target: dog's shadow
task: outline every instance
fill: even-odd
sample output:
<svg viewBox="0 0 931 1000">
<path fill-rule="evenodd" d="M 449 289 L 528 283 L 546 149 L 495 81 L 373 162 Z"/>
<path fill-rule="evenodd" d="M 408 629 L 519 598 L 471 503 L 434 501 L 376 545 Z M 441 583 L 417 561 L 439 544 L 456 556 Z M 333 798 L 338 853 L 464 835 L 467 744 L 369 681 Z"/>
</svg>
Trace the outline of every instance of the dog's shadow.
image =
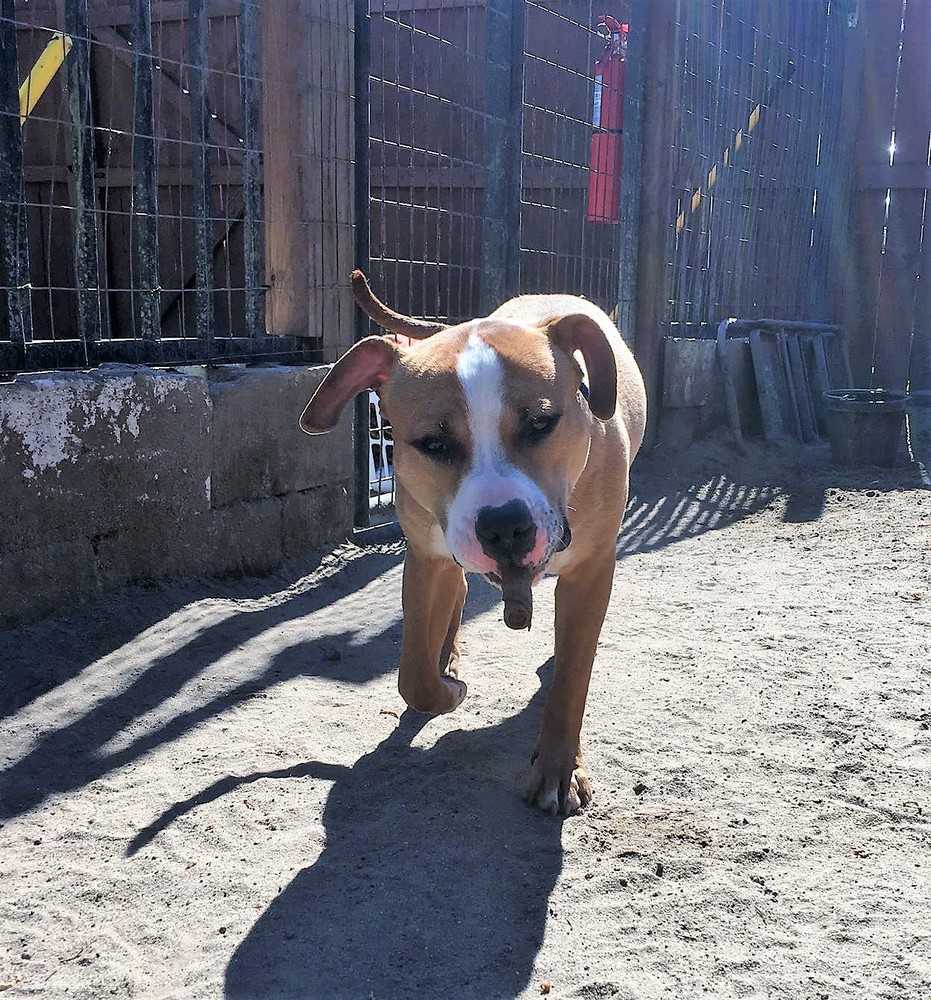
<svg viewBox="0 0 931 1000">
<path fill-rule="evenodd" d="M 426 750 L 410 745 L 430 719 L 406 711 L 392 735 L 349 769 L 306 764 L 306 772 L 335 780 L 323 813 L 327 844 L 316 862 L 299 873 L 264 912 L 235 951 L 226 971 L 225 993 L 228 998 L 267 998 L 415 1000 L 442 996 L 515 997 L 527 985 L 544 932 L 549 896 L 562 867 L 561 822 L 525 806 L 518 787 L 537 731 L 543 686 L 524 710 L 494 726 L 478 730 L 449 732 Z M 552 666 L 551 660 L 539 672 L 542 679 Z"/>
</svg>

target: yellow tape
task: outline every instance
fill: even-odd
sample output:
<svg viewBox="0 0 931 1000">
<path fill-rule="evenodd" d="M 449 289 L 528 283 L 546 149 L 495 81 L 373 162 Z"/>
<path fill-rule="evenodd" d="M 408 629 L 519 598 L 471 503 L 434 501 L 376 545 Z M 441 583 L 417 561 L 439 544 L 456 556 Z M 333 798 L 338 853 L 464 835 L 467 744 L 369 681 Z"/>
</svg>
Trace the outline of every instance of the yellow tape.
<svg viewBox="0 0 931 1000">
<path fill-rule="evenodd" d="M 758 104 L 754 108 L 749 117 L 746 130 L 738 130 L 732 144 L 725 148 L 723 155 L 723 163 L 725 167 L 731 164 L 732 156 L 739 152 L 743 145 L 745 131 L 748 136 L 753 131 L 760 121 L 762 109 L 762 104 Z M 694 213 L 700 206 L 704 193 L 702 188 L 697 188 L 691 197 L 689 209 L 680 213 L 677 217 L 675 227 L 677 235 L 682 233 L 686 224 L 687 212 Z M 708 173 L 705 188 L 709 192 L 716 184 L 718 167 L 715 163 Z"/>
<path fill-rule="evenodd" d="M 20 112 L 21 125 L 23 125 L 48 87 L 54 77 L 64 62 L 73 45 L 71 37 L 60 32 L 55 32 L 19 90 Z"/>
</svg>

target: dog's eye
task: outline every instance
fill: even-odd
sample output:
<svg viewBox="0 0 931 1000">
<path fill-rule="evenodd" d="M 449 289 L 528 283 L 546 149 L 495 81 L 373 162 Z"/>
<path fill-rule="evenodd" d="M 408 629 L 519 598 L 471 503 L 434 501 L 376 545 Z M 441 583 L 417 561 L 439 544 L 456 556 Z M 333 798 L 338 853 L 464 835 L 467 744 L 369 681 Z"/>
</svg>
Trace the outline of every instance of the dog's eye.
<svg viewBox="0 0 931 1000">
<path fill-rule="evenodd" d="M 438 461 L 449 462 L 455 457 L 455 443 L 449 438 L 435 435 L 431 435 L 412 442 L 414 446 L 423 454 Z"/>
<path fill-rule="evenodd" d="M 559 418 L 559 414 L 539 414 L 528 419 L 524 426 L 524 436 L 528 443 L 533 443 L 542 439 L 552 432 L 558 422 Z"/>
</svg>

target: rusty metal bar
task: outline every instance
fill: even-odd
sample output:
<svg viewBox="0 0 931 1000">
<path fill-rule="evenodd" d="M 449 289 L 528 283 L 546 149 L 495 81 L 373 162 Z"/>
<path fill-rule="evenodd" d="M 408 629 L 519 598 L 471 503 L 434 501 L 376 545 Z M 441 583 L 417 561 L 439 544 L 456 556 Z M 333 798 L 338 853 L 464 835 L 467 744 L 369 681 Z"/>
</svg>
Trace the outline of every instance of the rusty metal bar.
<svg viewBox="0 0 931 1000">
<path fill-rule="evenodd" d="M 143 340 L 154 340 L 160 338 L 160 312 L 157 169 L 153 98 L 152 25 L 151 0 L 134 0 L 132 37 L 133 47 L 133 85 L 134 101 L 132 239 L 134 289 L 133 296 L 135 335 Z"/>
<path fill-rule="evenodd" d="M 261 212 L 259 126 L 258 51 L 257 0 L 242 0 L 239 21 L 239 46 L 241 93 L 243 112 L 244 140 L 243 170 L 245 298 L 246 330 L 253 336 L 258 336 L 265 331 L 260 329 L 264 286 L 260 228 L 262 223 Z"/>
<path fill-rule="evenodd" d="M 210 355 L 213 320 L 213 255 L 214 251 L 210 222 L 210 177 L 208 151 L 208 128 L 209 118 L 207 82 L 209 31 L 209 5 L 207 0 L 190 0 L 189 25 L 190 92 L 192 131 L 192 173 L 193 184 L 192 205 L 195 261 L 194 268 L 194 327 L 197 338 L 205 357 Z"/>
<path fill-rule="evenodd" d="M 67 61 L 67 92 L 71 131 L 71 166 L 73 177 L 71 188 L 75 199 L 73 228 L 75 281 L 77 290 L 78 334 L 84 345 L 85 359 L 88 364 L 93 363 L 96 344 L 102 334 L 101 284 L 99 274 L 100 255 L 98 241 L 94 138 L 90 80 L 90 50 L 87 0 L 73 0 L 65 5 L 65 30 L 72 40 L 72 48 Z"/>
</svg>

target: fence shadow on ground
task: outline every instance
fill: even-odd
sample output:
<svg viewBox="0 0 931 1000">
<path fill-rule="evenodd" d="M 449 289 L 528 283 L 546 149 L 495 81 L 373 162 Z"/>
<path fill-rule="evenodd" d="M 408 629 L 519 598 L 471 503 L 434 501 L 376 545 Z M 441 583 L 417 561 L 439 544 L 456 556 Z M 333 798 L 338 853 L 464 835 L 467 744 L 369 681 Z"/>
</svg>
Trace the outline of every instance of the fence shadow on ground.
<svg viewBox="0 0 931 1000">
<path fill-rule="evenodd" d="M 154 711 L 221 659 L 258 636 L 316 612 L 398 568 L 404 556 L 401 547 L 389 552 L 372 552 L 349 563 L 329 579 L 278 603 L 239 611 L 208 626 L 174 646 L 167 634 L 161 644 L 164 648 L 127 687 L 100 699 L 82 716 L 41 735 L 28 753 L 0 774 L 0 819 L 9 819 L 41 804 L 49 795 L 75 790 L 182 736 L 207 721 L 283 682 L 302 676 L 321 677 L 352 684 L 363 684 L 394 670 L 401 633 L 400 578 L 396 613 L 380 632 L 365 634 L 364 651 L 358 651 L 356 640 L 366 618 L 308 641 L 297 641 L 284 648 L 258 672 L 132 739 L 127 745 L 107 752 L 106 745 L 129 729 L 134 721 Z M 94 662 L 93 652 L 104 656 L 96 633 L 85 651 L 79 635 L 73 637 L 73 666 L 37 693 L 31 681 L 42 661 L 29 650 L 5 666 L 4 681 L 11 703 L 21 708 Z M 473 587 L 463 618 L 467 620 L 489 610 L 501 598 L 485 583 Z M 124 622 L 136 624 L 118 630 L 120 642 L 127 642 L 151 625 L 152 616 L 133 602 Z M 216 586 L 204 583 L 200 591 L 193 586 L 185 592 L 188 602 L 216 595 Z M 163 598 L 153 592 L 154 603 L 164 609 Z M 62 623 L 47 623 L 49 633 L 62 627 Z M 42 626 L 30 631 L 41 642 Z M 110 642 L 107 652 L 123 648 Z M 15 641 L 16 632 L 7 634 L 8 641 Z"/>
<path fill-rule="evenodd" d="M 301 768 L 334 782 L 323 813 L 327 844 L 317 860 L 299 873 L 263 913 L 236 949 L 225 973 L 225 995 L 232 1000 L 249 1000 L 258 996 L 348 998 L 376 996 L 383 1000 L 454 995 L 481 997 L 518 996 L 527 985 L 543 937 L 549 897 L 562 866 L 561 821 L 527 808 L 514 786 L 535 739 L 543 695 L 542 685 L 526 709 L 485 729 L 447 732 L 430 748 L 412 748 L 411 742 L 430 720 L 406 711 L 393 734 L 347 769 L 311 762 Z M 200 795 L 203 802 L 215 799 L 250 777 L 223 781 Z M 550 674 L 551 659 L 537 673 Z"/>
</svg>

